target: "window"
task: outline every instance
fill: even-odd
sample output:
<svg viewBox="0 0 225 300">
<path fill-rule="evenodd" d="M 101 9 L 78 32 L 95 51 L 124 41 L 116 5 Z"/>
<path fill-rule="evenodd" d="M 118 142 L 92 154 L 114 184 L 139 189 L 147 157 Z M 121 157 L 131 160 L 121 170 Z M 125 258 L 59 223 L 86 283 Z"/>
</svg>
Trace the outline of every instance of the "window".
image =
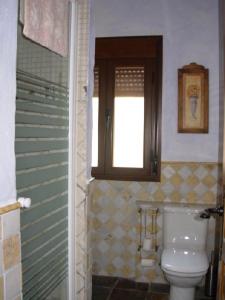
<svg viewBox="0 0 225 300">
<path fill-rule="evenodd" d="M 98 179 L 127 180 L 144 181 L 159 181 L 160 175 L 160 127 L 161 101 L 162 37 L 129 37 L 127 38 L 96 38 L 96 57 L 94 75 L 94 93 L 92 101 L 93 107 L 92 161 L 92 176 Z"/>
</svg>

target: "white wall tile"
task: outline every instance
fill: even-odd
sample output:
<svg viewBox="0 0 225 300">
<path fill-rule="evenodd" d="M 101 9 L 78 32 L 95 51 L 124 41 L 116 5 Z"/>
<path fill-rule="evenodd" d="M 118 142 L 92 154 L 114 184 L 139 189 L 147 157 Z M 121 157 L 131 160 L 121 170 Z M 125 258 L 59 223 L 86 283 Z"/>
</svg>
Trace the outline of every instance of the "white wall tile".
<svg viewBox="0 0 225 300">
<path fill-rule="evenodd" d="M 10 212 L 3 215 L 2 216 L 2 238 L 3 240 L 20 233 L 20 211 L 18 208 L 17 210 L 11 211 Z"/>
<path fill-rule="evenodd" d="M 5 299 L 10 300 L 12 300 L 16 298 L 21 292 L 22 277 L 21 272 L 21 265 L 17 265 L 17 266 L 11 269 L 4 275 L 5 295 Z"/>
</svg>

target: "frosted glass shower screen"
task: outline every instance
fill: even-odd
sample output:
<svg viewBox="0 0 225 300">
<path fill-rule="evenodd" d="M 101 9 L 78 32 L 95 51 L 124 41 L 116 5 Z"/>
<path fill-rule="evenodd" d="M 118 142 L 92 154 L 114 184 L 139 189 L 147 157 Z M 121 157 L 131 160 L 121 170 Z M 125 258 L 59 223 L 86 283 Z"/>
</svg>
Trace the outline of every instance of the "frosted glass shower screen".
<svg viewBox="0 0 225 300">
<path fill-rule="evenodd" d="M 17 76 L 16 124 L 16 141 L 15 145 L 16 153 L 17 185 L 18 196 L 29 197 L 32 199 L 32 207 L 21 212 L 21 219 L 22 260 L 23 280 L 23 300 L 46 299 L 67 276 L 68 268 L 68 95 L 67 88 L 29 73 L 18 71 Z M 65 300 L 67 299 L 58 297 L 57 299 Z"/>
</svg>

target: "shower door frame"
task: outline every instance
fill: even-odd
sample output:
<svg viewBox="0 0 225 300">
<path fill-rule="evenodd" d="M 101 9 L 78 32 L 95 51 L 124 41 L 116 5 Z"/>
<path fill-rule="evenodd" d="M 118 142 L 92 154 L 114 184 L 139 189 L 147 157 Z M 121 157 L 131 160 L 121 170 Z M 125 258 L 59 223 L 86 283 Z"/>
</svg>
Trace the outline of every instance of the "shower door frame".
<svg viewBox="0 0 225 300">
<path fill-rule="evenodd" d="M 77 61 L 78 59 L 76 47 L 76 39 L 78 36 L 78 4 L 76 0 L 70 0 L 70 9 L 71 13 L 70 26 L 70 39 L 69 72 L 69 158 L 68 163 L 69 167 L 68 172 L 69 172 L 68 177 L 68 300 L 72 300 L 76 299 L 76 234 L 76 224 L 75 220 L 76 212 L 76 208 L 75 204 L 77 176 L 76 175 L 76 135 L 76 102 L 77 98 L 76 94 L 77 88 Z"/>
</svg>

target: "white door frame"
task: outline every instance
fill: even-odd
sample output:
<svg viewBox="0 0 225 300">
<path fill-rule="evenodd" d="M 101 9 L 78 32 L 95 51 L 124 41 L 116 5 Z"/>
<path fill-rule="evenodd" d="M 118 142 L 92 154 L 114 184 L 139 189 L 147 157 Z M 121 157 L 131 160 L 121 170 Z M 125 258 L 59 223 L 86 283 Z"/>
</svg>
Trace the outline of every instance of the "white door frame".
<svg viewBox="0 0 225 300">
<path fill-rule="evenodd" d="M 77 151 L 76 146 L 76 102 L 77 80 L 77 50 L 78 24 L 77 22 L 78 18 L 77 13 L 78 9 L 77 8 L 78 4 L 76 0 L 70 0 L 71 17 L 70 28 L 70 44 L 69 67 L 69 157 L 68 192 L 68 300 L 76 300 L 76 224 L 75 220 L 76 212 L 75 198 L 76 194 L 76 183 L 77 179 L 76 175 L 76 155 Z"/>
</svg>

